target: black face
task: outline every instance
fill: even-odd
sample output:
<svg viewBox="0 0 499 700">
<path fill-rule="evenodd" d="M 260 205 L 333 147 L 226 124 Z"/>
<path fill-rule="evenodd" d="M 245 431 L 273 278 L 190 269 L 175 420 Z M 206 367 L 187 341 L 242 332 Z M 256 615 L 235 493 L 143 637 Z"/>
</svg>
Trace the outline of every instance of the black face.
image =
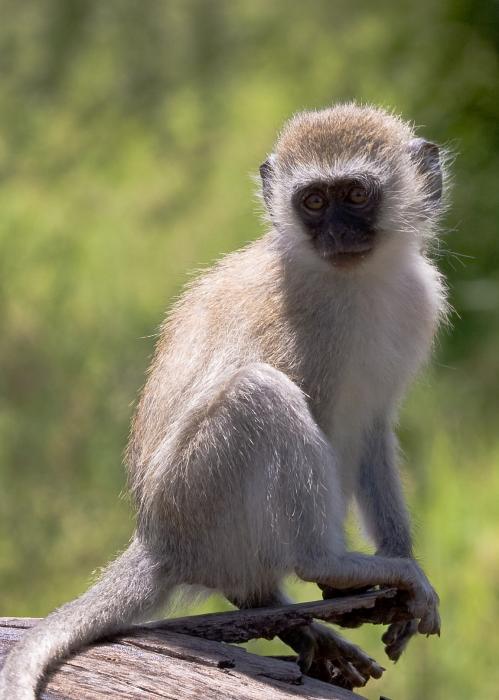
<svg viewBox="0 0 499 700">
<path fill-rule="evenodd" d="M 296 191 L 292 199 L 293 205 L 311 238 L 312 243 L 320 255 L 335 265 L 349 265 L 359 262 L 369 254 L 373 248 L 376 234 L 376 224 L 381 198 L 381 189 L 377 180 L 373 177 L 362 176 L 337 179 L 333 182 L 318 181 Z"/>
</svg>

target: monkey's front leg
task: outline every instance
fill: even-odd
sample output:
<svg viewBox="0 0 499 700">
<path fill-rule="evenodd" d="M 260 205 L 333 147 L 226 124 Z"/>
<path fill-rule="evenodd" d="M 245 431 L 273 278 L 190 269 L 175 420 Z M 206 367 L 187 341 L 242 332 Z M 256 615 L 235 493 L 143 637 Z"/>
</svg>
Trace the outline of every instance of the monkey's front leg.
<svg viewBox="0 0 499 700">
<path fill-rule="evenodd" d="M 385 557 L 406 558 L 413 558 L 409 517 L 403 496 L 397 465 L 397 443 L 395 435 L 386 421 L 379 421 L 372 426 L 367 436 L 356 489 L 356 498 L 366 527 L 377 548 L 376 554 Z M 393 623 L 382 637 L 388 657 L 396 662 L 410 640 L 418 631 L 418 620 Z"/>
<path fill-rule="evenodd" d="M 351 689 L 355 687 L 363 687 L 372 678 L 380 678 L 385 669 L 369 656 L 359 647 L 349 642 L 332 629 L 319 623 L 313 623 L 284 631 L 279 638 L 296 652 L 298 656 L 297 662 L 303 673 L 327 682 L 332 682 L 339 686 Z M 278 591 L 263 598 L 259 596 L 242 602 L 230 595 L 229 600 L 239 608 L 270 607 L 285 605 L 291 603 L 282 592 Z"/>
</svg>

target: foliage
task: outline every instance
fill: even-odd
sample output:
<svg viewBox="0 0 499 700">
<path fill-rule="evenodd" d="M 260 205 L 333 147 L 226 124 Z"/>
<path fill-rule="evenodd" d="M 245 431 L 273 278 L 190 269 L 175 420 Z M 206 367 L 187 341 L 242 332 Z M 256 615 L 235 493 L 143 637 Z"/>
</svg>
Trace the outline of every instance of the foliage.
<svg viewBox="0 0 499 700">
<path fill-rule="evenodd" d="M 408 458 L 408 489 L 418 523 L 418 552 L 442 594 L 444 623 L 442 640 L 417 640 L 407 655 L 370 694 L 409 698 L 492 697 L 499 681 L 495 659 L 499 651 L 494 625 L 498 613 L 499 551 L 497 397 L 499 322 L 499 240 L 496 236 L 498 148 L 499 25 L 496 0 L 447 0 L 397 4 L 316 0 L 310 3 L 255 0 L 149 0 L 148 4 L 129 0 L 0 0 L 0 180 L 0 365 L 0 614 L 40 615 L 86 588 L 89 572 L 125 545 L 133 527 L 129 505 L 117 496 L 125 487 L 119 456 L 124 448 L 132 403 L 144 373 L 164 307 L 187 278 L 187 273 L 259 234 L 251 179 L 285 117 L 303 107 L 319 107 L 334 101 L 356 99 L 390 106 L 415 120 L 429 138 L 448 144 L 455 153 L 453 205 L 437 256 L 450 281 L 455 329 L 442 335 L 432 375 L 421 382 L 402 418 L 401 436 Z M 352 634 L 380 658 L 379 629 Z M 311 588 L 301 588 L 297 595 L 317 595 Z"/>
</svg>

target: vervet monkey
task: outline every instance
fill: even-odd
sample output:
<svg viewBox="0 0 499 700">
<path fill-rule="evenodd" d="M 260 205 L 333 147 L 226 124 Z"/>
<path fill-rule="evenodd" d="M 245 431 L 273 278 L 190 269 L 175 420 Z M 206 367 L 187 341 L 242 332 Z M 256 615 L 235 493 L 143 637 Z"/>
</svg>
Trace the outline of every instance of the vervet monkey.
<svg viewBox="0 0 499 700">
<path fill-rule="evenodd" d="M 390 625 L 384 637 L 388 656 L 397 659 L 412 633 L 439 634 L 438 596 L 412 555 L 410 528 L 396 466 L 397 448 L 393 428 L 399 402 L 408 384 L 428 356 L 437 329 L 446 312 L 445 285 L 427 253 L 441 211 L 442 173 L 438 147 L 415 136 L 410 124 L 378 108 L 347 104 L 298 114 L 284 126 L 272 153 L 261 167 L 262 193 L 271 226 L 263 237 L 224 258 L 187 288 L 167 317 L 133 423 L 127 458 L 130 487 L 137 507 L 137 527 L 129 548 L 108 566 L 97 583 L 76 600 L 61 607 L 27 633 L 10 654 L 0 677 L 0 700 L 32 700 L 45 669 L 81 646 L 151 616 L 167 602 L 177 584 L 194 584 L 221 591 L 240 608 L 282 602 L 281 583 L 288 574 L 335 589 L 380 585 L 396 586 L 408 592 L 414 621 Z M 382 674 L 381 666 L 328 628 L 316 624 L 282 636 L 299 652 L 302 669 L 323 664 L 355 686 Z M 375 556 L 346 551 L 344 528 L 345 512 L 354 498 L 377 549 Z"/>
</svg>

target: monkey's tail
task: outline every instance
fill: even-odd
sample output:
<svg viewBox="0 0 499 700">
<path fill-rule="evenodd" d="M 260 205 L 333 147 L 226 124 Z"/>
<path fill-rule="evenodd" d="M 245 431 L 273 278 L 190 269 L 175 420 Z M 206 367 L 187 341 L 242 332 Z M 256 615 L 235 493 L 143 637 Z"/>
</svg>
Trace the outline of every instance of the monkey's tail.
<svg viewBox="0 0 499 700">
<path fill-rule="evenodd" d="M 10 653 L 0 674 L 0 700 L 34 700 L 39 683 L 48 667 L 61 660 L 76 649 L 97 639 L 117 632 L 153 613 L 165 601 L 173 585 L 169 572 L 147 549 L 138 539 L 134 539 L 127 550 L 105 569 L 98 582 L 80 597 L 56 610 L 26 633 Z"/>
</svg>

